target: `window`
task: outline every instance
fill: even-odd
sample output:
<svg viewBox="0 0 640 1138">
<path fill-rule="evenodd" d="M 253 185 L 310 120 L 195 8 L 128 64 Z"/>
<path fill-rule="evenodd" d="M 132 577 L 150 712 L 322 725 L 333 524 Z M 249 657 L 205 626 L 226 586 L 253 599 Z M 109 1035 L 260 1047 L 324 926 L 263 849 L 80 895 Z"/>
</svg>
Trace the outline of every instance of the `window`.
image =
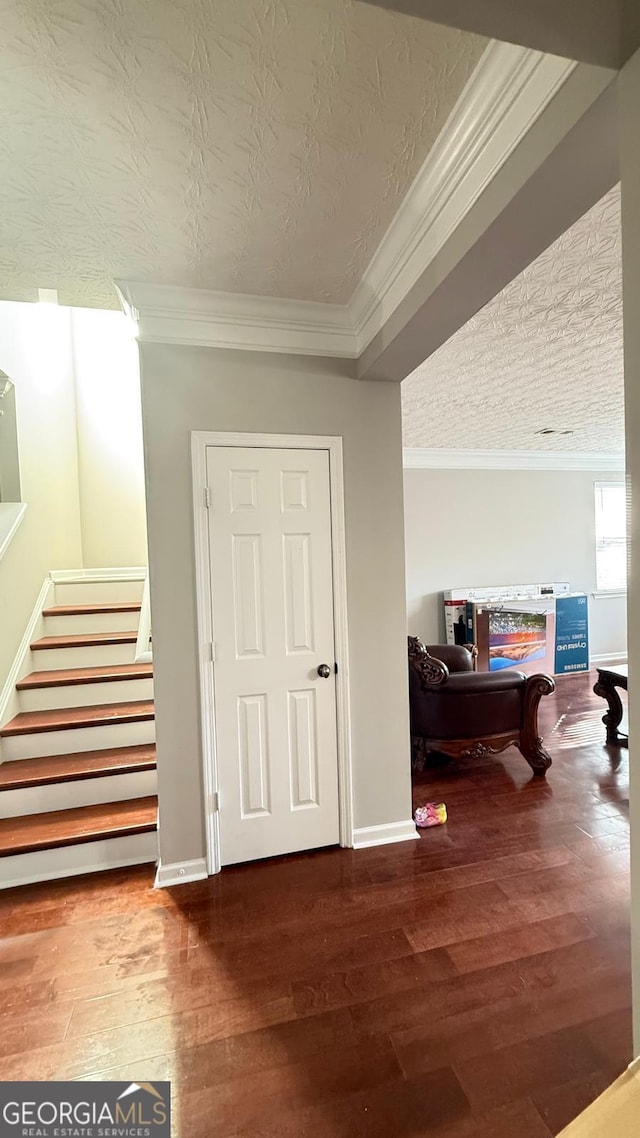
<svg viewBox="0 0 640 1138">
<path fill-rule="evenodd" d="M 624 482 L 617 483 L 595 483 L 596 589 L 601 590 L 625 589 L 627 580 L 626 519 L 626 491 Z"/>
</svg>

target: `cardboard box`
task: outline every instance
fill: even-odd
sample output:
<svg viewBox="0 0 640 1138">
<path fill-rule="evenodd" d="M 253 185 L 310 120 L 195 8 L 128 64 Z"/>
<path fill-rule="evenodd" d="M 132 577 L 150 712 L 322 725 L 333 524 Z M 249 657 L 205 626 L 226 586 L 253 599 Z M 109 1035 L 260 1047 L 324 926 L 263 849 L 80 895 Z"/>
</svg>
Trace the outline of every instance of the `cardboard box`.
<svg viewBox="0 0 640 1138">
<path fill-rule="evenodd" d="M 569 582 L 551 582 L 546 583 L 521 584 L 490 586 L 464 586 L 451 590 L 445 590 L 443 596 L 444 602 L 456 599 L 478 602 L 487 602 L 491 601 L 502 602 L 515 599 L 530 600 L 542 597 L 552 597 L 571 592 Z"/>
<path fill-rule="evenodd" d="M 498 671 L 507 668 L 514 668 L 527 674 L 553 671 L 554 661 L 554 639 L 555 620 L 553 607 L 548 605 L 541 608 L 539 602 L 516 602 L 502 605 L 475 605 L 474 628 L 475 642 L 478 649 L 478 671 Z"/>
<path fill-rule="evenodd" d="M 587 594 L 570 594 L 556 599 L 556 625 L 554 670 L 556 674 L 564 674 L 587 671 L 589 667 L 588 606 Z"/>
<path fill-rule="evenodd" d="M 547 584 L 474 588 L 470 587 L 444 593 L 444 600 L 447 643 L 477 644 L 478 650 L 478 669 L 496 671 L 504 667 L 514 667 L 526 673 L 572 674 L 589 670 L 588 599 L 585 593 L 571 593 L 566 581 Z M 468 594 L 465 606 L 463 598 L 464 591 Z M 515 590 L 523 591 L 515 596 Z"/>
<path fill-rule="evenodd" d="M 476 606 L 481 603 L 505 604 L 514 600 L 525 602 L 539 598 L 548 598 L 558 596 L 569 592 L 569 582 L 550 582 L 513 585 L 487 586 L 480 587 L 464 586 L 454 589 L 445 590 L 442 595 L 444 608 L 446 637 L 446 644 L 472 644 L 476 642 L 474 625 Z M 465 622 L 467 627 L 464 633 L 463 628 Z"/>
<path fill-rule="evenodd" d="M 466 625 L 467 613 L 467 603 L 466 599 L 457 599 L 453 598 L 444 600 L 446 639 L 446 644 L 465 644 L 467 641 Z"/>
</svg>

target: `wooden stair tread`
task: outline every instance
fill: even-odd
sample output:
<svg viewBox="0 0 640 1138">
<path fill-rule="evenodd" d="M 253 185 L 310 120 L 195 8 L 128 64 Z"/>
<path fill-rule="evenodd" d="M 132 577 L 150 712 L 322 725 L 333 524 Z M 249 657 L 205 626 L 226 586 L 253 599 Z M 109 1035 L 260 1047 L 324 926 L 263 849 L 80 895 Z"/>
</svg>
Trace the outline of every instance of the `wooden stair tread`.
<svg viewBox="0 0 640 1138">
<path fill-rule="evenodd" d="M 71 605 L 59 605 L 51 606 L 43 610 L 43 616 L 47 617 L 103 614 L 133 612 L 141 612 L 141 602 L 125 602 L 123 603 L 81 604 Z"/>
<path fill-rule="evenodd" d="M 31 672 L 16 683 L 17 690 L 29 690 L 61 686 L 71 686 L 85 684 L 153 678 L 153 667 L 152 663 L 131 663 L 68 669 L 56 669 Z"/>
<path fill-rule="evenodd" d="M 132 746 L 41 757 L 6 762 L 0 765 L 0 792 L 52 784 L 156 769 L 155 744 L 141 744 Z"/>
<path fill-rule="evenodd" d="M 20 854 L 153 831 L 157 828 L 157 796 L 149 796 L 144 798 L 83 807 L 0 820 L 0 857 Z"/>
<path fill-rule="evenodd" d="M 154 700 L 137 701 L 94 705 L 69 708 L 60 708 L 20 713 L 0 729 L 0 737 L 7 737 L 52 731 L 109 725 L 150 720 L 154 718 Z"/>
<path fill-rule="evenodd" d="M 31 643 L 30 647 L 32 651 L 51 649 L 59 649 L 71 647 L 78 647 L 132 643 L 136 644 L 138 634 L 136 630 L 121 632 L 109 632 L 85 634 L 77 634 L 61 636 L 45 636 Z"/>
</svg>

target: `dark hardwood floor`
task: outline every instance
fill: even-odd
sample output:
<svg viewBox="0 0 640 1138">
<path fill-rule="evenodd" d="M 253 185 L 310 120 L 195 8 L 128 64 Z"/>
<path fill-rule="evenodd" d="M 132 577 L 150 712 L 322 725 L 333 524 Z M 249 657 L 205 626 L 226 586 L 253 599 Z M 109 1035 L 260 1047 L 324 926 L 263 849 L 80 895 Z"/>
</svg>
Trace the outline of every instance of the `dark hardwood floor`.
<svg viewBox="0 0 640 1138">
<path fill-rule="evenodd" d="M 628 770 L 626 750 L 604 747 L 603 702 L 590 693 L 594 676 L 559 679 L 556 694 L 542 702 L 542 728 L 554 762 L 546 780 L 536 779 L 513 748 L 500 758 L 441 766 L 416 780 L 414 802 L 445 799 L 449 812 L 448 826 L 423 832 L 420 841 L 360 851 L 332 850 L 225 870 L 218 878 L 169 891 L 153 891 L 149 867 L 0 893 L 0 1050 L 3 1079 L 171 1079 L 177 1138 L 302 1138 L 545 1138 L 556 1133 L 624 1069 L 631 1057 L 628 860 Z"/>
</svg>

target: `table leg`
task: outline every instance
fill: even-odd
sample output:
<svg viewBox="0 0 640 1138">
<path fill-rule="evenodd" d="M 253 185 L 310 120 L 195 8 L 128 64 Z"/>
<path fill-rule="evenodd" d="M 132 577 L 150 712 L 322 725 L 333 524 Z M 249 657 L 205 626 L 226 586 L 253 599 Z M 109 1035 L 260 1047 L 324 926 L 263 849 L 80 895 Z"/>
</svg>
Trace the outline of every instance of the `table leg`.
<svg viewBox="0 0 640 1138">
<path fill-rule="evenodd" d="M 594 687 L 594 693 L 606 700 L 608 704 L 608 710 L 602 718 L 606 728 L 606 744 L 628 746 L 628 737 L 620 733 L 618 729 L 623 716 L 623 707 L 618 690 L 614 683 L 600 675 Z"/>
</svg>

